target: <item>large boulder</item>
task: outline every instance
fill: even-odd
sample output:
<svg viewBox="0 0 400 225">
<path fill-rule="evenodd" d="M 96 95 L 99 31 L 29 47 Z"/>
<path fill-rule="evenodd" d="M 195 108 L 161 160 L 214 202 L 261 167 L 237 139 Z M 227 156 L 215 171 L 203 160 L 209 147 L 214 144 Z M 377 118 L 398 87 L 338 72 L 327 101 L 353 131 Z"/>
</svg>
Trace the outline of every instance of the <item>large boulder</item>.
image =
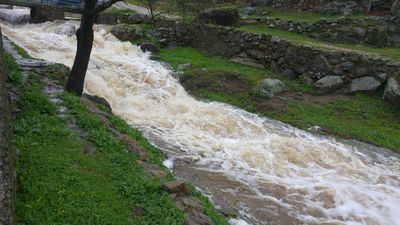
<svg viewBox="0 0 400 225">
<path fill-rule="evenodd" d="M 30 22 L 33 23 L 42 23 L 50 21 L 61 20 L 65 19 L 64 18 L 64 12 L 62 8 L 51 6 L 42 5 L 40 6 L 34 6 L 31 8 L 30 17 Z"/>
<path fill-rule="evenodd" d="M 273 98 L 282 93 L 285 91 L 285 86 L 283 82 L 277 79 L 264 79 L 253 91 L 253 93 L 257 96 L 267 98 Z"/>
<path fill-rule="evenodd" d="M 398 81 L 397 81 L 393 78 L 389 78 L 386 85 L 384 92 L 384 98 L 389 102 L 396 105 L 400 105 L 400 85 Z"/>
<path fill-rule="evenodd" d="M 339 76 L 326 76 L 317 81 L 314 85 L 318 93 L 322 94 L 331 93 L 341 88 L 343 88 L 342 87 L 344 83 L 343 79 Z"/>
<path fill-rule="evenodd" d="M 202 12 L 198 18 L 198 21 L 202 23 L 206 23 L 219 25 L 224 26 L 230 26 L 234 25 L 238 23 L 240 18 L 239 10 L 235 8 L 216 8 L 214 9 L 209 9 Z"/>
<path fill-rule="evenodd" d="M 380 81 L 373 77 L 369 76 L 365 76 L 365 77 L 358 78 L 351 81 L 348 87 L 347 93 L 349 94 L 353 94 L 359 92 L 375 92 L 382 84 Z"/>
</svg>

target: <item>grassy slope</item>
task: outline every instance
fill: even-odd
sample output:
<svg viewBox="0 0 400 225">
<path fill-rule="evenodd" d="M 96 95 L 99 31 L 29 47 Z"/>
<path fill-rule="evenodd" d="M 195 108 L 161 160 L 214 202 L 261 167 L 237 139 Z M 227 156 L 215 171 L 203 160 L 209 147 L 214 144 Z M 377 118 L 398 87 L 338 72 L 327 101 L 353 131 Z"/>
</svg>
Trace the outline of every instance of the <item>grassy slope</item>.
<svg viewBox="0 0 400 225">
<path fill-rule="evenodd" d="M 265 111 L 261 111 L 256 107 L 257 103 L 253 101 L 249 98 L 250 94 L 236 92 L 230 93 L 225 92 L 211 91 L 205 88 L 189 91 L 193 94 L 204 99 L 219 101 L 234 105 L 252 112 L 256 113 L 292 124 L 300 128 L 305 129 L 314 126 L 319 126 L 328 128 L 342 135 L 350 136 L 396 150 L 400 150 L 400 111 L 384 103 L 380 97 L 375 96 L 357 95 L 348 100 L 338 101 L 323 105 L 318 105 L 295 100 L 290 102 L 284 112 Z M 175 65 L 182 63 L 192 63 L 194 67 L 204 67 L 209 69 L 208 75 L 203 77 L 205 79 L 213 79 L 217 70 L 230 72 L 234 71 L 239 72 L 247 79 L 252 82 L 263 77 L 261 74 L 262 70 L 254 69 L 254 73 L 248 72 L 248 67 L 230 62 L 224 59 L 199 53 L 197 50 L 190 48 L 178 48 L 171 50 L 163 49 L 161 53 L 164 60 Z M 267 72 L 268 76 L 277 76 Z"/>
<path fill-rule="evenodd" d="M 16 212 L 19 223 L 28 225 L 59 224 L 79 225 L 90 224 L 111 224 L 116 225 L 121 224 L 160 224 L 173 225 L 183 224 L 185 216 L 175 205 L 169 195 L 160 186 L 166 181 L 151 179 L 146 177 L 135 156 L 126 150 L 126 146 L 112 135 L 96 116 L 89 113 L 78 97 L 70 94 L 64 94 L 63 98 L 67 107 L 73 114 L 84 133 L 80 135 L 68 128 L 69 119 L 59 119 L 57 109 L 42 92 L 42 86 L 36 74 L 31 75 L 24 83 L 18 67 L 11 56 L 6 54 L 6 64 L 10 72 L 10 84 L 19 88 L 21 97 L 17 104 L 21 111 L 13 122 L 14 134 L 13 144 L 20 151 L 16 161 L 16 169 L 18 176 L 18 189 L 15 199 Z M 133 137 L 144 148 L 150 152 L 151 157 L 150 161 L 161 164 L 163 157 L 162 153 L 151 145 L 137 130 L 131 128 L 123 121 L 117 117 L 111 116 L 110 120 L 119 131 Z M 205 211 L 217 224 L 226 225 L 227 221 L 218 214 L 208 200 L 195 192 L 194 194 L 203 200 L 206 205 Z M 144 213 L 140 216 L 133 218 L 132 213 L 133 208 L 140 208 Z M 89 149 L 93 149 L 94 153 L 87 153 Z M 57 75 L 51 74 L 52 78 Z"/>
<path fill-rule="evenodd" d="M 305 35 L 299 34 L 292 32 L 280 30 L 278 29 L 270 28 L 266 25 L 245 25 L 239 28 L 248 32 L 261 34 L 263 33 L 278 36 L 284 39 L 286 39 L 295 43 L 308 45 L 319 48 L 334 50 L 349 50 L 353 51 L 354 50 L 366 52 L 376 54 L 383 56 L 392 58 L 396 60 L 400 60 L 400 48 L 376 48 L 365 46 L 360 45 L 344 44 L 327 44 L 308 37 Z"/>
<path fill-rule="evenodd" d="M 211 56 L 205 55 L 193 48 L 188 48 L 180 47 L 173 50 L 169 49 L 161 49 L 161 54 L 164 60 L 172 64 L 175 69 L 178 64 L 186 63 L 190 63 L 196 68 L 206 68 L 211 73 L 218 71 L 222 71 L 237 72 L 241 74 L 254 86 L 262 80 L 266 78 L 278 78 L 278 76 L 269 70 L 262 69 L 249 66 L 242 65 L 235 63 L 231 62 L 227 59 L 223 57 L 215 56 Z M 299 81 L 292 81 L 284 79 L 283 80 L 285 83 L 291 90 L 295 91 L 312 92 L 312 88 L 304 84 Z"/>
</svg>

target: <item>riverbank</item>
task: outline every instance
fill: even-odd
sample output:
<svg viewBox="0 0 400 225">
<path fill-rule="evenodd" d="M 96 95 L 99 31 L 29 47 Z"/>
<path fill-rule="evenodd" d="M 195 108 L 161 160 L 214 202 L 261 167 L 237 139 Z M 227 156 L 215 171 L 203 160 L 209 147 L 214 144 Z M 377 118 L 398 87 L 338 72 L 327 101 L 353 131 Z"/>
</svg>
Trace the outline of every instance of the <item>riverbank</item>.
<svg viewBox="0 0 400 225">
<path fill-rule="evenodd" d="M 172 64 L 175 69 L 181 67 L 180 81 L 187 91 L 200 99 L 224 102 L 258 114 L 290 124 L 305 130 L 311 130 L 347 139 L 354 139 L 378 145 L 399 152 L 400 148 L 400 111 L 395 107 L 389 105 L 382 101 L 379 95 L 371 95 L 363 94 L 350 95 L 335 94 L 323 96 L 313 94 L 313 88 L 298 81 L 293 81 L 286 79 L 282 79 L 288 89 L 284 94 L 272 99 L 261 98 L 253 95 L 252 91 L 262 79 L 280 77 L 271 71 L 255 68 L 234 63 L 224 58 L 202 53 L 195 49 L 179 47 L 174 49 L 161 49 L 161 55 L 163 60 Z M 190 64 L 190 66 L 183 67 L 179 64 Z"/>
<path fill-rule="evenodd" d="M 96 104 L 91 97 L 79 98 L 63 91 L 68 69 L 61 65 L 46 65 L 30 67 L 18 65 L 10 54 L 6 54 L 5 63 L 10 74 L 9 85 L 14 97 L 13 144 L 16 156 L 15 161 L 18 187 L 15 197 L 16 216 L 19 224 L 56 224 L 61 223 L 80 224 L 228 224 L 226 219 L 219 215 L 208 200 L 186 182 L 176 181 L 168 169 L 163 164 L 165 156 L 161 151 L 150 144 L 138 130 L 132 128 L 119 118 L 113 115 L 106 106 Z M 13 53 L 23 51 L 20 47 Z"/>
</svg>

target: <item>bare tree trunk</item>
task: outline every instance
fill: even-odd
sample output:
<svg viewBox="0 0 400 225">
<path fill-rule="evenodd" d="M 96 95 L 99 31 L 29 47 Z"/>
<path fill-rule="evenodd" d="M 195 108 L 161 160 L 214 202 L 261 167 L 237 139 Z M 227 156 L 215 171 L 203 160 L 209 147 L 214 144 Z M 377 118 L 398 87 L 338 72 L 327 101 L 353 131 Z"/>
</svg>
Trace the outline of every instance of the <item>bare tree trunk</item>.
<svg viewBox="0 0 400 225">
<path fill-rule="evenodd" d="M 94 25 L 95 17 L 91 12 L 95 9 L 96 5 L 96 0 L 86 0 L 85 2 L 84 11 L 81 22 L 80 27 L 77 31 L 77 50 L 75 59 L 66 87 L 67 91 L 75 93 L 79 96 L 81 96 L 83 92 L 85 78 L 92 49 L 94 36 L 93 25 Z"/>
</svg>

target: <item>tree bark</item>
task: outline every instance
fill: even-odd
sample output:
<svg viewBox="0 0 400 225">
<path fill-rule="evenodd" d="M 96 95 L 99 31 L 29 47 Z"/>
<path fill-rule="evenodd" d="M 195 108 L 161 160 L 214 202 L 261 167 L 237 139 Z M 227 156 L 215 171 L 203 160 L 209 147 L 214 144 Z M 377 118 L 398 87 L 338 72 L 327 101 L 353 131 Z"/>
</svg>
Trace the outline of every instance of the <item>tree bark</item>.
<svg viewBox="0 0 400 225">
<path fill-rule="evenodd" d="M 75 58 L 68 81 L 66 86 L 66 90 L 74 93 L 81 97 L 83 91 L 85 78 L 92 49 L 93 44 L 94 34 L 93 27 L 95 19 L 95 15 L 91 12 L 95 9 L 96 5 L 96 0 L 85 0 L 84 10 L 80 26 L 76 33 L 77 39 L 77 50 Z"/>
</svg>

